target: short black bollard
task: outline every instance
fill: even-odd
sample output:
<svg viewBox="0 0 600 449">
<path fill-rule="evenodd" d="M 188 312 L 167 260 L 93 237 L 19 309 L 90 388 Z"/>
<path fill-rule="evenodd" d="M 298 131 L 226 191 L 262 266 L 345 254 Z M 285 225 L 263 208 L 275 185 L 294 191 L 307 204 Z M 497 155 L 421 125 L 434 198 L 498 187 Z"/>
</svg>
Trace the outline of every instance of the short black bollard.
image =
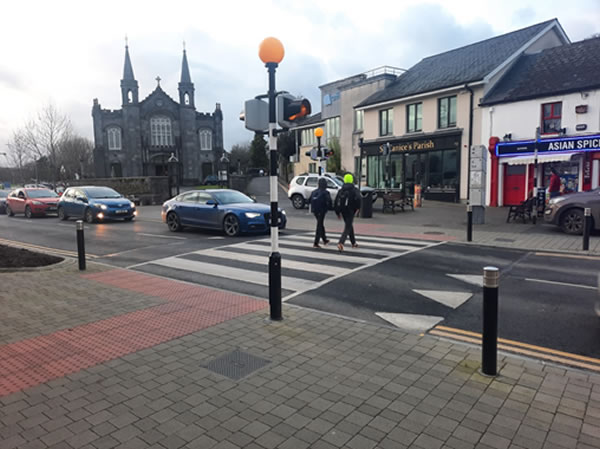
<svg viewBox="0 0 600 449">
<path fill-rule="evenodd" d="M 468 204 L 467 209 L 467 241 L 470 242 L 472 241 L 472 235 L 473 215 L 472 206 Z"/>
<path fill-rule="evenodd" d="M 482 374 L 490 376 L 497 376 L 497 344 L 498 322 L 498 298 L 499 276 L 499 269 L 495 267 L 484 267 L 483 282 L 483 327 L 482 350 Z"/>
<path fill-rule="evenodd" d="M 76 223 L 77 245 L 79 266 L 79 270 L 85 270 L 86 268 L 85 250 L 84 237 L 84 226 L 82 220 L 78 220 Z"/>
<path fill-rule="evenodd" d="M 583 250 L 585 251 L 589 250 L 589 244 L 590 234 L 592 222 L 591 212 L 591 208 L 584 208 L 584 217 L 583 240 Z"/>
</svg>

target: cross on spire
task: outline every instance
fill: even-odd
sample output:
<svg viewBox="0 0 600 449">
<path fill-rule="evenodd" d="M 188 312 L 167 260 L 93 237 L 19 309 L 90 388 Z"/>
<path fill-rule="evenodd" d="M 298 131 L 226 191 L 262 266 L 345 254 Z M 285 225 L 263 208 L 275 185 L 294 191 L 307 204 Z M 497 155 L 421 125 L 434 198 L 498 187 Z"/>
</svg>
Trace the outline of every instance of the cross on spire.
<svg viewBox="0 0 600 449">
<path fill-rule="evenodd" d="M 154 79 L 156 79 L 158 86 L 160 86 L 160 82 L 161 80 L 160 76 L 158 76 Z"/>
</svg>

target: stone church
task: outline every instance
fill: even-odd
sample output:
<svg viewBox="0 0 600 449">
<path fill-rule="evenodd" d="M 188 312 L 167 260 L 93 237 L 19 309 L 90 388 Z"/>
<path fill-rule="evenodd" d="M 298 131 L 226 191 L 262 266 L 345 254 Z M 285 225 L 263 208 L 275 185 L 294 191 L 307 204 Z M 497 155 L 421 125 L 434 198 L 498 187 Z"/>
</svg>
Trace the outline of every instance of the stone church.
<svg viewBox="0 0 600 449">
<path fill-rule="evenodd" d="M 183 54 L 180 82 L 178 86 L 179 102 L 171 98 L 160 86 L 160 77 L 156 78 L 157 86 L 144 100 L 139 100 L 138 82 L 135 78 L 130 58 L 128 46 L 126 44 L 123 78 L 121 82 L 122 109 L 113 110 L 102 109 L 97 98 L 93 100 L 92 112 L 94 131 L 94 164 L 96 177 L 118 177 L 163 176 L 167 174 L 167 161 L 173 153 L 179 161 L 179 170 L 180 178 L 184 184 L 195 184 L 217 171 L 218 158 L 223 150 L 222 111 L 218 102 L 213 113 L 196 112 L 194 101 L 194 85 L 191 79 L 185 48 Z"/>
</svg>

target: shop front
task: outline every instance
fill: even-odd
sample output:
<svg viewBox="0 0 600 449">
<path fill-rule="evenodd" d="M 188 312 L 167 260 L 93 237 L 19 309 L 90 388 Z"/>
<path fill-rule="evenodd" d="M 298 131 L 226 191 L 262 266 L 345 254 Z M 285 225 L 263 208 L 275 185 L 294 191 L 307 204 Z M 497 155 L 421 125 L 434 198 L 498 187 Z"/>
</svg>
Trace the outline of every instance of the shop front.
<svg viewBox="0 0 600 449">
<path fill-rule="evenodd" d="M 381 139 L 371 142 L 363 142 L 362 153 L 366 160 L 366 181 L 367 185 L 378 190 L 386 190 L 401 191 L 408 195 L 414 195 L 415 185 L 420 185 L 423 197 L 430 200 L 459 202 L 460 172 L 460 153 L 461 131 L 450 133 L 430 135 L 412 139 L 398 138 L 387 141 Z"/>
<path fill-rule="evenodd" d="M 534 179 L 537 183 L 538 191 L 545 191 L 548 186 L 552 167 L 557 171 L 561 179 L 561 194 L 591 190 L 599 186 L 600 166 L 600 135 L 593 136 L 567 137 L 562 138 L 514 142 L 497 142 L 495 149 L 495 157 L 492 163 L 498 163 L 498 174 L 497 179 L 491 178 L 491 189 L 498 191 L 498 206 L 517 205 L 533 195 L 534 189 Z"/>
</svg>

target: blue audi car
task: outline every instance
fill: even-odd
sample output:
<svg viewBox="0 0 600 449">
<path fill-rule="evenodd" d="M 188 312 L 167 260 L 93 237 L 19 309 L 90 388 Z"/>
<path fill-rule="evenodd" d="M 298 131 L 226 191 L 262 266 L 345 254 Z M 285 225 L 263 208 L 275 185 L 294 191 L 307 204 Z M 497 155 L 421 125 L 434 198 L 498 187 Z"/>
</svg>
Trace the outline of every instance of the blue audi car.
<svg viewBox="0 0 600 449">
<path fill-rule="evenodd" d="M 173 232 L 179 231 L 186 227 L 190 227 L 221 230 L 228 236 L 236 236 L 242 233 L 263 233 L 269 231 L 270 215 L 270 206 L 256 202 L 251 198 L 236 190 L 220 189 L 208 189 L 185 192 L 165 202 L 162 207 L 161 213 L 162 219 Z M 284 230 L 287 220 L 285 211 L 279 210 L 279 228 Z"/>
<path fill-rule="evenodd" d="M 132 202 L 116 191 L 108 187 L 98 186 L 79 186 L 67 188 L 58 202 L 57 209 L 58 215 L 61 220 L 66 220 L 69 218 L 83 218 L 86 222 L 91 223 L 99 221 L 112 220 L 116 219 L 130 221 L 138 214 L 135 206 Z"/>
</svg>

